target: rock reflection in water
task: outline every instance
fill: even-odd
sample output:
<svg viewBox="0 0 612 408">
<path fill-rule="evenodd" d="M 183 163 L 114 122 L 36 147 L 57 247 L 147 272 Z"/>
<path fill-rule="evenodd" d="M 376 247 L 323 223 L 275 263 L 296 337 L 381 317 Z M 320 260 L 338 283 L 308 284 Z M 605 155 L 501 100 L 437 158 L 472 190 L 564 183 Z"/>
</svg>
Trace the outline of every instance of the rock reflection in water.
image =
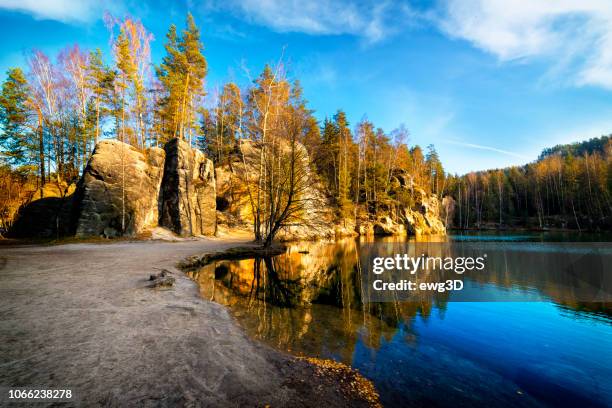
<svg viewBox="0 0 612 408">
<path fill-rule="evenodd" d="M 411 256 L 417 256 L 424 252 L 431 256 L 443 256 L 456 255 L 456 250 L 450 245 L 399 242 L 397 237 L 376 240 L 386 245 L 371 246 L 369 241 L 349 239 L 333 242 L 304 242 L 291 245 L 284 254 L 271 258 L 262 258 L 234 261 L 218 261 L 191 273 L 192 278 L 199 282 L 202 297 L 229 306 L 231 311 L 250 335 L 276 347 L 297 353 L 335 358 L 350 364 L 355 344 L 358 339 L 374 350 L 378 348 L 382 339 L 389 341 L 397 332 L 400 325 L 406 341 L 412 343 L 416 342 L 416 335 L 410 328 L 415 316 L 420 316 L 426 320 L 433 312 L 443 317 L 451 292 L 419 292 L 412 294 L 410 302 L 390 302 L 378 303 L 369 301 L 369 288 L 362 288 L 362 266 L 369 255 L 366 251 L 377 251 L 377 255 L 391 255 L 397 253 L 407 253 Z M 526 254 L 509 257 L 506 251 L 490 252 L 493 256 L 489 258 L 488 273 L 472 278 L 475 283 L 513 291 L 537 292 L 543 294 L 568 310 L 595 311 L 607 315 L 611 309 L 607 303 L 589 303 L 577 301 L 573 282 L 560 282 L 560 277 L 545 270 Z M 422 281 L 439 281 L 449 277 L 435 272 L 417 276 Z M 435 237 L 428 242 L 441 241 Z"/>
<path fill-rule="evenodd" d="M 349 239 L 335 242 L 307 242 L 291 245 L 285 254 L 271 258 L 263 258 L 235 261 L 220 261 L 206 266 L 189 274 L 199 283 L 201 293 L 204 298 L 227 305 L 249 334 L 276 347 L 297 353 L 335 358 L 350 364 L 355 343 L 359 337 L 368 347 L 377 348 L 383 338 L 389 341 L 396 333 L 399 323 L 408 324 L 417 313 L 427 319 L 435 305 L 442 313 L 449 294 L 442 293 L 424 295 L 416 302 L 365 303 L 361 283 L 360 244 L 366 241 Z M 406 341 L 411 342 L 416 340 L 405 325 Z M 391 243 L 397 243 L 397 237 L 387 239 Z"/>
</svg>

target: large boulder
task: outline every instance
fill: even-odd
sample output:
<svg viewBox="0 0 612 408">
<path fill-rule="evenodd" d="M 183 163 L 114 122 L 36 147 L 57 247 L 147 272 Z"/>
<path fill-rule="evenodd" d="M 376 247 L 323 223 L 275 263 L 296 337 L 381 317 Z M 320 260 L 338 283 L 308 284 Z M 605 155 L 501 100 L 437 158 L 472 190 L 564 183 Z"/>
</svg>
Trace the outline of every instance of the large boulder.
<svg viewBox="0 0 612 408">
<path fill-rule="evenodd" d="M 97 144 L 75 192 L 73 207 L 74 232 L 77 237 L 95 236 L 114 237 L 123 235 L 134 236 L 147 228 L 156 226 L 158 218 L 158 197 L 165 155 L 162 149 L 152 148 L 142 153 L 132 146 L 116 140 L 104 140 Z"/>
<path fill-rule="evenodd" d="M 71 223 L 70 216 L 72 200 L 72 196 L 65 197 L 47 197 L 32 201 L 20 207 L 15 217 L 15 221 L 9 230 L 7 236 L 15 238 L 59 238 L 70 234 Z"/>
<path fill-rule="evenodd" d="M 213 163 L 200 150 L 191 148 L 187 142 L 179 139 L 174 139 L 165 144 L 164 149 L 166 154 L 160 199 L 161 212 L 159 221 L 160 225 L 168 228 L 182 236 L 205 235 L 213 235 L 216 231 L 216 194 L 215 177 Z"/>
<path fill-rule="evenodd" d="M 59 238 L 71 234 L 72 223 L 71 216 L 72 202 L 76 184 L 49 182 L 42 187 L 38 187 L 24 203 L 15 208 L 7 207 L 8 212 L 15 211 L 15 218 L 7 233 L 7 237 L 18 238 Z"/>
</svg>

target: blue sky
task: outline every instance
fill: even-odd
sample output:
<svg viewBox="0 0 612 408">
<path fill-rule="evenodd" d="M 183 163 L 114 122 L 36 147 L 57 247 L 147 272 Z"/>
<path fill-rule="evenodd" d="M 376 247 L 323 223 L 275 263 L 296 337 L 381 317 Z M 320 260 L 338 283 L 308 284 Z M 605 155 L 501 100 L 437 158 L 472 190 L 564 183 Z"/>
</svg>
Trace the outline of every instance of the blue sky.
<svg viewBox="0 0 612 408">
<path fill-rule="evenodd" d="M 265 63 L 277 61 L 283 51 L 290 77 L 300 79 L 310 105 L 321 120 L 340 108 L 346 111 L 352 126 L 365 116 L 388 132 L 403 124 L 410 130 L 410 144 L 435 144 L 447 171 L 460 173 L 533 161 L 544 147 L 612 133 L 612 2 L 603 0 L 531 0 L 455 0 L 394 2 L 386 0 L 338 0 L 328 3 L 318 0 L 228 0 L 186 1 L 0 0 L 0 21 L 3 38 L 0 47 L 0 72 L 12 66 L 24 66 L 24 53 L 36 47 L 54 56 L 61 48 L 78 42 L 84 48 L 100 47 L 108 57 L 108 33 L 101 19 L 105 10 L 119 16 L 129 14 L 139 18 L 155 37 L 152 47 L 153 63 L 161 61 L 165 33 L 172 22 L 182 28 L 187 10 L 192 13 L 201 29 L 210 71 L 207 80 L 209 92 L 229 79 L 244 85 L 248 82 L 245 67 L 256 77 Z"/>
</svg>

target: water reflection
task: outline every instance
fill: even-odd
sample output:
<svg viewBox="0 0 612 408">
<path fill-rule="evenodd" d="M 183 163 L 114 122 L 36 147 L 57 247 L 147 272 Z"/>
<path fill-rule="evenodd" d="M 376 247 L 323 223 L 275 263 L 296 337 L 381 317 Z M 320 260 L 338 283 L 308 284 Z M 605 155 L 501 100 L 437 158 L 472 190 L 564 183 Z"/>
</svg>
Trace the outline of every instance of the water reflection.
<svg viewBox="0 0 612 408">
<path fill-rule="evenodd" d="M 533 262 L 528 253 L 508 257 L 507 248 L 497 254 L 492 250 L 487 274 L 473 277 L 473 289 L 483 292 L 520 296 L 536 293 L 543 302 L 507 304 L 473 304 L 449 303 L 452 293 L 422 292 L 408 302 L 371 302 L 369 290 L 363 283 L 365 258 L 370 250 L 417 254 L 423 251 L 440 256 L 452 254 L 453 246 L 397 242 L 397 238 L 387 238 L 383 246 L 372 246 L 370 241 L 348 239 L 333 243 L 309 242 L 292 244 L 285 254 L 271 258 L 215 262 L 189 274 L 199 283 L 204 298 L 226 305 L 250 335 L 280 349 L 298 354 L 336 359 L 360 368 L 379 388 L 383 402 L 392 405 L 418 405 L 452 406 L 457 399 L 469 404 L 487 406 L 494 396 L 498 406 L 530 406 L 557 405 L 559 395 L 568 400 L 595 406 L 612 404 L 612 370 L 602 366 L 601 356 L 612 356 L 611 303 L 580 301 L 580 282 L 570 281 Z M 567 368 L 538 377 L 540 369 L 531 368 L 541 342 L 547 342 L 550 361 L 541 364 Z M 559 381 L 576 370 L 588 374 L 587 382 L 568 385 Z M 517 367 L 529 368 L 530 386 L 516 378 Z M 493 390 L 485 385 L 485 379 L 500 377 Z M 565 344 L 549 335 L 566 332 Z M 465 344 L 475 344 L 488 338 L 477 352 Z M 441 277 L 432 272 L 421 279 L 435 281 Z M 551 304 L 559 312 L 542 317 Z M 463 314 L 461 319 L 445 319 L 448 312 L 455 316 Z M 571 363 L 557 361 L 558 356 L 570 357 Z M 473 379 L 456 378 L 466 371 Z M 596 274 L 591 280 L 612 278 Z M 500 315 L 490 316 L 493 310 L 501 310 Z M 573 329 L 581 320 L 589 323 Z M 470 333 L 464 328 L 476 324 Z M 412 387 L 409 394 L 404 387 Z"/>
</svg>

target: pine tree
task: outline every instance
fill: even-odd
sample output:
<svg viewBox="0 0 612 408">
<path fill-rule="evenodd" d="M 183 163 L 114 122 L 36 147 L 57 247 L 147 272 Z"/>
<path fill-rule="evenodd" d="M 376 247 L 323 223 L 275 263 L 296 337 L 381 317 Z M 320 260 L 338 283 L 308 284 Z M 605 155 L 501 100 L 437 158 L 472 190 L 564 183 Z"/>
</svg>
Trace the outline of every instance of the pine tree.
<svg viewBox="0 0 612 408">
<path fill-rule="evenodd" d="M 179 106 L 178 102 L 180 93 L 179 88 L 181 84 L 181 75 L 180 62 L 182 58 L 180 50 L 178 48 L 178 37 L 175 25 L 171 25 L 166 36 L 167 40 L 165 46 L 166 54 L 163 58 L 160 66 L 156 68 L 156 74 L 162 87 L 156 108 L 156 115 L 160 124 L 160 141 L 163 143 L 177 136 L 177 131 L 179 127 Z"/>
<path fill-rule="evenodd" d="M 444 171 L 438 154 L 433 144 L 427 145 L 426 163 L 429 179 L 429 185 L 432 193 L 439 194 L 443 191 L 444 181 Z"/>
<path fill-rule="evenodd" d="M 88 61 L 87 74 L 87 84 L 92 95 L 93 103 L 93 110 L 95 113 L 94 144 L 97 144 L 101 135 L 101 124 L 105 115 L 106 111 L 104 107 L 110 96 L 114 85 L 114 76 L 108 67 L 104 65 L 100 48 L 90 52 Z"/>
<path fill-rule="evenodd" d="M 28 102 L 29 88 L 24 74 L 20 68 L 12 68 L 7 71 L 7 77 L 2 86 L 2 90 L 0 96 L 0 124 L 2 127 L 2 133 L 0 133 L 0 141 L 1 155 L 9 164 L 18 165 L 25 165 L 32 162 L 31 152 L 35 151 L 36 149 L 31 138 L 31 133 L 28 128 Z"/>
<path fill-rule="evenodd" d="M 206 148 L 211 158 L 218 164 L 222 164 L 227 161 L 230 153 L 235 146 L 237 137 L 241 137 L 243 131 L 242 126 L 242 120 L 244 113 L 244 104 L 242 100 L 240 89 L 236 84 L 231 82 L 224 85 L 223 89 L 218 98 L 216 107 L 206 111 L 202 118 L 202 129 L 205 133 L 206 139 Z"/>
<path fill-rule="evenodd" d="M 169 30 L 165 47 L 166 53 L 160 65 L 156 70 L 157 76 L 164 89 L 164 95 L 160 98 L 157 108 L 159 118 L 168 124 L 164 128 L 163 139 L 167 140 L 173 137 L 178 137 L 184 139 L 188 136 L 190 144 L 193 139 L 193 133 L 196 127 L 196 117 L 198 101 L 204 94 L 204 80 L 207 73 L 207 63 L 203 53 L 203 45 L 200 39 L 200 33 L 191 14 L 188 13 L 186 27 L 181 36 L 178 36 L 176 27 L 172 25 Z"/>
<path fill-rule="evenodd" d="M 186 132 L 189 132 L 189 141 L 191 144 L 192 136 L 192 132 L 195 126 L 195 104 L 204 93 L 204 79 L 207 73 L 207 63 L 203 53 L 203 45 L 200 39 L 200 33 L 190 12 L 187 17 L 187 27 L 182 36 L 179 47 L 183 55 L 182 61 L 184 65 L 184 78 L 181 102 L 181 124 L 179 132 L 179 137 L 186 140 Z"/>
<path fill-rule="evenodd" d="M 341 219 L 345 219 L 349 217 L 353 211 L 352 207 L 352 203 L 350 199 L 350 173 L 351 167 L 349 162 L 352 143 L 352 136 L 349 128 L 349 124 L 346 115 L 343 111 L 339 110 L 334 117 L 334 126 L 337 133 L 338 141 L 337 158 L 338 166 L 338 181 L 337 202 L 339 209 L 339 215 Z"/>
<path fill-rule="evenodd" d="M 120 89 L 121 101 L 121 126 L 119 135 L 122 142 L 129 143 L 127 133 L 127 116 L 126 111 L 127 99 L 127 95 L 130 77 L 134 75 L 136 68 L 129 49 L 129 41 L 124 29 L 122 27 L 120 33 L 117 38 L 114 45 L 115 51 L 116 64 L 118 69 L 118 78 L 117 85 Z"/>
</svg>

